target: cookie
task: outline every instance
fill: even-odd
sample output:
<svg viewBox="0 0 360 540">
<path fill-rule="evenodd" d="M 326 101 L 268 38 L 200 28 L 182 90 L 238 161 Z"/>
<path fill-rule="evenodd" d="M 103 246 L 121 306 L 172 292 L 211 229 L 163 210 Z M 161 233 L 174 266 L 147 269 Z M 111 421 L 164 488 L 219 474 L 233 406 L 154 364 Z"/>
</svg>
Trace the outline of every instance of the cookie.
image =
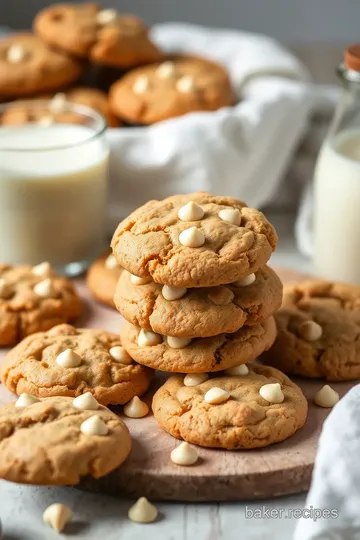
<svg viewBox="0 0 360 540">
<path fill-rule="evenodd" d="M 138 124 L 147 125 L 195 111 L 212 111 L 235 104 L 235 98 L 229 78 L 224 68 L 213 62 L 204 59 L 188 57 L 179 57 L 163 62 L 141 67 L 131 71 L 113 85 L 110 89 L 110 106 L 116 115 L 128 122 Z"/>
<path fill-rule="evenodd" d="M 127 68 L 144 63 L 154 62 L 162 59 L 162 54 L 156 46 L 150 41 L 148 29 L 142 20 L 132 15 L 122 15 L 111 9 L 101 10 L 97 4 L 93 3 L 83 4 L 56 4 L 43 9 L 34 19 L 34 31 L 47 43 L 78 57 L 87 58 L 96 63 L 111 66 Z"/>
<path fill-rule="evenodd" d="M 312 378 L 320 378 L 332 381 L 351 380 L 360 378 L 360 287 L 356 286 L 314 279 L 285 287 L 282 307 L 275 315 L 278 334 L 275 344 L 263 357 L 263 361 L 280 369 L 287 373 Z"/>
<path fill-rule="evenodd" d="M 216 335 L 220 333 L 231 333 L 236 331 L 244 325 L 255 325 L 268 319 L 281 305 L 282 293 L 282 282 L 271 268 L 265 266 L 257 272 L 255 281 L 247 286 L 237 286 L 232 285 L 207 288 L 187 289 L 164 287 L 153 282 L 140 285 L 133 284 L 131 275 L 125 270 L 118 282 L 114 299 L 116 307 L 127 320 L 136 326 L 164 335 L 169 335 L 177 337 L 207 337 Z"/>
<path fill-rule="evenodd" d="M 0 40 L 0 95 L 9 97 L 26 96 L 43 92 L 52 91 L 72 83 L 82 74 L 83 68 L 78 61 L 50 48 L 38 38 L 29 33 L 12 34 Z"/>
<path fill-rule="evenodd" d="M 276 246 L 277 238 L 275 230 L 262 213 L 246 206 L 243 202 L 231 197 L 214 196 L 206 192 L 197 192 L 186 195 L 175 195 L 160 201 L 152 200 L 136 210 L 117 227 L 112 240 L 112 250 L 120 265 L 131 273 L 144 278 L 150 278 L 157 283 L 186 288 L 218 286 L 236 281 L 258 270 L 266 264 Z M 229 218 L 235 223 L 229 223 Z"/>
<path fill-rule="evenodd" d="M 119 466 L 127 458 L 131 448 L 131 439 L 127 428 L 120 418 L 100 404 L 96 410 L 81 409 L 74 406 L 72 398 L 60 397 L 52 397 L 39 400 L 29 405 L 18 406 L 14 403 L 0 408 L 0 478 L 14 482 L 41 485 L 74 485 L 79 483 L 82 477 L 88 475 L 98 478 L 104 476 Z M 97 421 L 90 420 L 92 416 L 97 416 Z"/>
<path fill-rule="evenodd" d="M 86 281 L 89 288 L 94 297 L 99 301 L 111 307 L 115 307 L 114 302 L 114 296 L 117 283 L 121 275 L 122 271 L 115 258 L 112 254 L 106 253 L 95 261 L 90 267 L 88 271 Z"/>
<path fill-rule="evenodd" d="M 47 332 L 40 332 L 28 337 L 8 353 L 1 367 L 1 381 L 15 394 L 27 393 L 40 397 L 62 396 L 75 397 L 89 391 L 102 405 L 126 403 L 135 396 L 142 395 L 148 388 L 153 374 L 150 370 L 133 362 L 122 346 L 118 335 L 101 330 L 87 329 L 80 329 L 64 324 L 56 327 Z"/>
<path fill-rule="evenodd" d="M 274 319 L 270 317 L 268 320 L 250 327 L 244 327 L 231 334 L 222 334 L 212 337 L 189 340 L 182 338 L 164 338 L 160 335 L 147 332 L 127 322 L 121 329 L 121 339 L 124 347 L 132 357 L 139 363 L 161 371 L 181 373 L 196 373 L 220 371 L 255 359 L 272 345 L 276 336 L 276 331 Z"/>
<path fill-rule="evenodd" d="M 80 315 L 82 307 L 81 301 L 70 281 L 55 274 L 47 262 L 33 267 L 25 265 L 13 266 L 0 264 L 0 346 L 6 346 L 13 345 L 29 335 L 39 331 L 45 331 L 59 324 L 74 320 Z"/>
<path fill-rule="evenodd" d="M 183 376 L 171 376 L 154 395 L 152 407 L 155 418 L 162 428 L 175 437 L 200 446 L 230 449 L 247 449 L 264 447 L 288 438 L 304 425 L 307 415 L 307 401 L 299 387 L 292 382 L 281 372 L 273 368 L 253 364 L 248 374 L 243 376 L 218 375 L 195 386 L 185 386 Z M 265 385 L 279 383 L 283 401 L 279 403 L 272 403 L 263 398 L 259 391 Z"/>
</svg>

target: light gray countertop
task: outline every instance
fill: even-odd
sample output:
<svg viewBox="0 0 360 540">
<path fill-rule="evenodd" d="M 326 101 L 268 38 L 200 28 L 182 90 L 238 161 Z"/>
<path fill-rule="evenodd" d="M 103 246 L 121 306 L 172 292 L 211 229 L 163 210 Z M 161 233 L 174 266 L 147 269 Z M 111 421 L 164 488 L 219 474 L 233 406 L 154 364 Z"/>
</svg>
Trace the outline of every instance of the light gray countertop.
<svg viewBox="0 0 360 540">
<path fill-rule="evenodd" d="M 55 488 L 23 486 L 0 481 L 0 515 L 6 540 L 48 540 L 59 538 L 58 534 L 42 523 L 42 512 L 50 503 L 61 502 L 68 504 L 76 512 L 73 524 L 66 529 L 66 535 L 79 539 L 99 540 L 103 538 L 107 540 L 142 540 L 145 536 L 150 540 L 237 540 L 241 538 L 245 540 L 290 540 L 296 521 L 285 516 L 289 509 L 304 507 L 305 494 L 247 503 L 194 504 L 186 503 L 156 503 L 161 515 L 158 521 L 147 525 L 134 524 L 126 517 L 131 501 L 82 492 L 74 488 Z M 303 272 L 311 271 L 311 264 L 297 252 L 292 234 L 293 230 L 292 217 L 285 215 L 269 216 L 276 227 L 280 238 L 279 246 L 271 261 L 273 265 L 294 268 Z M 260 509 L 264 506 L 268 508 L 284 508 L 284 519 L 255 518 L 249 519 L 246 515 L 246 509 Z"/>
</svg>

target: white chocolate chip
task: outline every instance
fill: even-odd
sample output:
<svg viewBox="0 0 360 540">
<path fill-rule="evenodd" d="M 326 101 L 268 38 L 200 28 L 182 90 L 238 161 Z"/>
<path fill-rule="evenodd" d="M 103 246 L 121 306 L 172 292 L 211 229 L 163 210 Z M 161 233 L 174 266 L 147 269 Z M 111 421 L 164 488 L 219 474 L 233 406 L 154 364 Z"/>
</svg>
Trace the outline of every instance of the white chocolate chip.
<svg viewBox="0 0 360 540">
<path fill-rule="evenodd" d="M 153 346 L 158 345 L 163 342 L 162 336 L 151 331 L 141 329 L 138 336 L 137 342 L 138 346 L 142 347 L 147 346 Z"/>
<path fill-rule="evenodd" d="M 14 44 L 8 49 L 7 54 L 7 61 L 12 64 L 16 64 L 19 63 L 25 59 L 27 55 L 26 49 L 21 45 L 17 44 L 19 45 Z"/>
<path fill-rule="evenodd" d="M 224 373 L 231 376 L 243 376 L 248 374 L 249 372 L 249 370 L 246 364 L 241 364 L 243 365 L 236 366 L 225 370 Z"/>
<path fill-rule="evenodd" d="M 225 402 L 230 398 L 230 394 L 225 390 L 221 388 L 217 387 L 213 387 L 207 391 L 204 397 L 204 399 L 207 403 L 212 404 L 220 404 Z"/>
<path fill-rule="evenodd" d="M 16 407 L 25 407 L 33 404 L 40 401 L 37 397 L 34 396 L 26 393 L 21 393 L 15 404 Z"/>
<path fill-rule="evenodd" d="M 177 90 L 182 93 L 188 93 L 192 92 L 195 88 L 195 83 L 193 77 L 189 76 L 183 76 L 177 81 L 176 86 Z"/>
<path fill-rule="evenodd" d="M 284 400 L 284 395 L 282 391 L 280 383 L 269 383 L 271 384 L 266 384 L 262 386 L 259 390 L 259 393 L 261 397 L 270 403 L 278 404 L 283 402 Z"/>
<path fill-rule="evenodd" d="M 11 297 L 13 293 L 13 289 L 11 285 L 4 279 L 2 278 L 0 278 L 0 299 L 7 299 Z"/>
<path fill-rule="evenodd" d="M 315 341 L 321 338 L 321 337 L 323 333 L 322 328 L 320 325 L 313 321 L 304 321 L 300 326 L 298 330 L 299 335 L 304 339 L 307 341 Z"/>
<path fill-rule="evenodd" d="M 61 532 L 65 527 L 73 518 L 73 513 L 71 509 L 67 506 L 63 504 L 59 503 L 55 503 L 46 508 L 43 514 L 43 522 L 49 525 L 58 532 Z"/>
<path fill-rule="evenodd" d="M 149 283 L 151 280 L 148 278 L 144 278 L 131 274 L 130 275 L 130 280 L 132 284 L 137 285 L 143 285 Z"/>
<path fill-rule="evenodd" d="M 254 283 L 256 279 L 256 276 L 253 272 L 253 274 L 251 274 L 232 283 L 236 287 L 245 287 L 250 285 Z"/>
<path fill-rule="evenodd" d="M 184 378 L 184 385 L 188 387 L 196 386 L 202 383 L 208 379 L 209 379 L 209 375 L 205 373 L 195 373 L 193 374 L 187 374 Z"/>
<path fill-rule="evenodd" d="M 190 466 L 196 463 L 198 459 L 198 454 L 195 448 L 184 441 L 171 452 L 171 461 L 177 465 Z"/>
<path fill-rule="evenodd" d="M 104 263 L 105 268 L 110 269 L 114 269 L 119 267 L 119 265 L 114 255 L 112 254 L 110 254 L 106 259 Z"/>
<path fill-rule="evenodd" d="M 239 210 L 237 209 L 221 209 L 218 214 L 221 220 L 237 226 L 240 226 L 241 220 L 241 214 Z"/>
<path fill-rule="evenodd" d="M 121 346 L 115 346 L 111 348 L 110 347 L 109 353 L 112 358 L 117 362 L 128 365 L 132 363 L 132 359 L 128 352 Z"/>
<path fill-rule="evenodd" d="M 61 92 L 56 94 L 55 95 L 52 99 L 51 99 L 49 107 L 50 111 L 54 114 L 63 112 L 66 108 L 67 102 L 66 94 Z"/>
<path fill-rule="evenodd" d="M 155 521 L 158 515 L 157 508 L 152 504 L 144 497 L 140 497 L 133 506 L 129 509 L 128 513 L 128 517 L 134 522 L 139 523 L 149 523 Z"/>
<path fill-rule="evenodd" d="M 168 346 L 174 349 L 180 349 L 184 348 L 190 344 L 192 340 L 189 338 L 181 338 L 177 337 L 167 336 L 166 338 L 166 342 Z"/>
<path fill-rule="evenodd" d="M 187 288 L 176 287 L 165 285 L 162 288 L 162 295 L 166 300 L 171 301 L 177 300 L 181 298 L 186 294 L 187 290 Z"/>
<path fill-rule="evenodd" d="M 52 269 L 50 263 L 45 261 L 35 266 L 33 266 L 32 271 L 33 274 L 40 277 L 49 277 L 52 273 Z"/>
<path fill-rule="evenodd" d="M 320 407 L 329 408 L 333 407 L 339 400 L 339 394 L 332 388 L 328 385 L 324 385 L 314 396 L 314 403 Z"/>
<path fill-rule="evenodd" d="M 57 292 L 54 287 L 52 283 L 51 279 L 48 278 L 36 284 L 33 288 L 34 293 L 38 296 L 44 298 L 54 298 L 57 296 Z"/>
<path fill-rule="evenodd" d="M 85 435 L 94 435 L 103 436 L 108 434 L 108 428 L 106 424 L 98 415 L 95 415 L 90 417 L 81 424 L 80 428 L 81 432 Z"/>
<path fill-rule="evenodd" d="M 53 116 L 47 115 L 46 116 L 42 116 L 36 123 L 44 127 L 47 127 L 54 124 L 55 123 L 55 119 Z"/>
<path fill-rule="evenodd" d="M 193 248 L 200 247 L 205 243 L 205 237 L 201 230 L 194 226 L 184 230 L 180 233 L 179 238 L 180 243 L 184 246 Z"/>
<path fill-rule="evenodd" d="M 77 409 L 84 410 L 96 410 L 99 408 L 99 404 L 92 394 L 89 392 L 87 392 L 77 397 L 73 400 L 73 404 Z"/>
<path fill-rule="evenodd" d="M 133 418 L 141 418 L 147 415 L 149 411 L 149 409 L 148 405 L 139 398 L 140 397 L 135 396 L 125 405 L 123 410 L 125 415 L 128 417 Z"/>
<path fill-rule="evenodd" d="M 175 73 L 175 67 L 174 63 L 170 61 L 165 61 L 167 62 L 163 62 L 161 65 L 160 64 L 156 70 L 156 74 L 159 78 L 164 79 L 172 77 Z"/>
<path fill-rule="evenodd" d="M 56 363 L 60 366 L 66 368 L 73 368 L 77 367 L 81 364 L 82 360 L 80 356 L 73 350 L 69 348 L 68 348 L 57 356 L 56 359 Z"/>
<path fill-rule="evenodd" d="M 178 210 L 178 216 L 180 220 L 185 221 L 195 221 L 200 220 L 202 219 L 204 215 L 204 211 L 201 206 L 200 206 L 196 203 L 192 201 L 190 201 L 190 202 L 183 206 Z"/>
<path fill-rule="evenodd" d="M 142 94 L 146 92 L 149 89 L 150 85 L 149 80 L 147 76 L 144 75 L 137 78 L 133 86 L 133 90 L 135 94 Z"/>
<path fill-rule="evenodd" d="M 96 22 L 100 25 L 105 25 L 110 23 L 114 21 L 117 17 L 117 11 L 114 9 L 105 9 L 100 11 L 99 11 L 96 16 Z"/>
<path fill-rule="evenodd" d="M 234 294 L 231 290 L 226 287 L 221 286 L 223 287 L 215 287 L 209 292 L 208 297 L 211 302 L 216 305 L 227 305 L 231 303 L 234 298 Z"/>
</svg>

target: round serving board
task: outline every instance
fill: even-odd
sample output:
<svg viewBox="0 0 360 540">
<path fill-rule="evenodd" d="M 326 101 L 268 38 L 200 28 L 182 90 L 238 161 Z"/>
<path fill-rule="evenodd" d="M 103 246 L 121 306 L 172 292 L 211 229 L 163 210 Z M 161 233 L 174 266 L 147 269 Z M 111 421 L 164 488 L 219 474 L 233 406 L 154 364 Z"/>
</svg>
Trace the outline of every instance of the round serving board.
<svg viewBox="0 0 360 540">
<path fill-rule="evenodd" d="M 118 496 L 128 495 L 134 497 L 145 496 L 153 500 L 192 501 L 216 501 L 261 499 L 305 491 L 309 488 L 317 445 L 322 423 L 330 411 L 315 406 L 312 401 L 315 392 L 324 384 L 320 381 L 309 381 L 296 378 L 296 382 L 301 387 L 309 402 L 309 414 L 305 426 L 292 437 L 285 441 L 260 450 L 234 451 L 217 450 L 197 447 L 200 459 L 193 467 L 183 467 L 173 464 L 170 459 L 170 452 L 180 443 L 159 427 L 152 415 L 141 419 L 128 419 L 121 413 L 121 407 L 114 409 L 125 421 L 129 428 L 133 439 L 133 446 L 130 456 L 123 465 L 105 478 L 98 480 L 85 478 L 80 487 L 93 491 L 110 493 Z M 77 284 L 87 306 L 79 326 L 102 328 L 112 331 L 118 332 L 122 319 L 116 311 L 96 303 L 90 297 L 82 280 L 77 280 Z M 290 270 L 276 269 L 284 282 L 300 280 L 307 276 Z M 166 375 L 158 374 L 151 388 L 143 399 L 151 405 L 151 396 Z M 0 384 L 0 404 L 5 404 L 14 399 L 13 395 Z M 331 383 L 342 397 L 355 383 Z M 0 352 L 0 363 L 6 351 Z"/>
</svg>

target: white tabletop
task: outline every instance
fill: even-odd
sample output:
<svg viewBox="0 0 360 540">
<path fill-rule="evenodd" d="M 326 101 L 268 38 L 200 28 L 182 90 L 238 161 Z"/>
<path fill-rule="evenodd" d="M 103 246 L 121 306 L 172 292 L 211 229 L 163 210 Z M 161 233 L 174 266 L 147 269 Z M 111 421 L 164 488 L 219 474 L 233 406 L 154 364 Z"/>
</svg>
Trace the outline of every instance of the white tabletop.
<svg viewBox="0 0 360 540">
<path fill-rule="evenodd" d="M 66 530 L 66 535 L 79 539 L 99 540 L 103 538 L 107 540 L 143 540 L 146 534 L 148 540 L 259 540 L 289 540 L 296 525 L 295 519 L 289 517 L 288 511 L 295 508 L 303 508 L 305 500 L 305 494 L 247 503 L 214 503 L 208 504 L 156 503 L 161 515 L 158 521 L 147 525 L 134 524 L 127 517 L 127 511 L 133 501 L 82 492 L 74 488 L 42 488 L 18 485 L 0 481 L 0 515 L 5 535 L 5 540 L 49 540 L 60 537 L 42 522 L 42 512 L 50 503 L 61 502 L 68 504 L 73 510 L 75 514 L 74 522 Z M 280 239 L 278 248 L 271 261 L 273 265 L 295 268 L 300 271 L 311 271 L 311 264 L 297 252 L 292 235 L 293 225 L 290 216 L 269 216 L 277 229 Z M 265 513 L 273 508 L 283 509 L 283 518 L 269 518 Z M 263 513 L 263 517 L 249 518 L 253 510 Z"/>
</svg>

